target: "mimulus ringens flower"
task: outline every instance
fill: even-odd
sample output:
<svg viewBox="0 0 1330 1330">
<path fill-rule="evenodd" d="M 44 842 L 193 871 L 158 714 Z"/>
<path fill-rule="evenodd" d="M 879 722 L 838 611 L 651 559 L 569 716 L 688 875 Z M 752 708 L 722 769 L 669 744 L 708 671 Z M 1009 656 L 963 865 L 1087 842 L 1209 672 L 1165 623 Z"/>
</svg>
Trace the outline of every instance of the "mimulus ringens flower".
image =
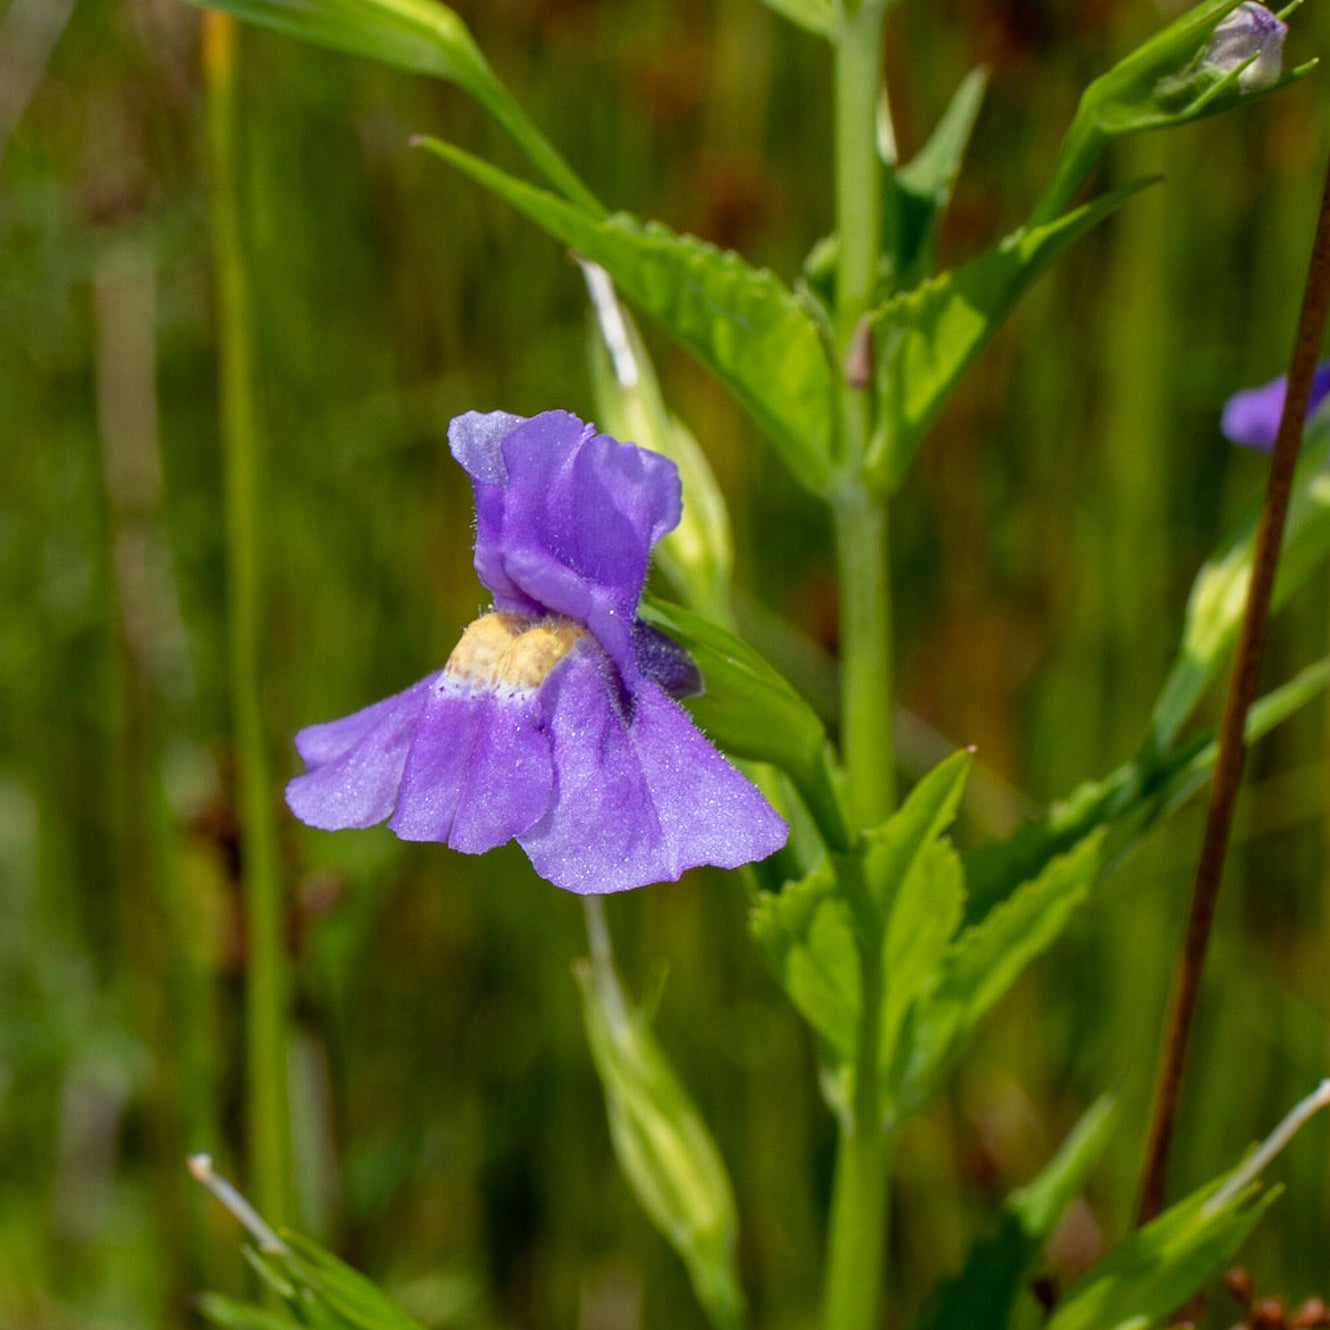
<svg viewBox="0 0 1330 1330">
<path fill-rule="evenodd" d="M 677 470 L 667 458 L 601 434 L 566 412 L 550 412 L 528 419 L 497 412 L 461 415 L 448 429 L 452 453 L 472 477 L 477 517 L 474 567 L 493 597 L 493 608 L 468 627 L 442 671 L 349 717 L 305 728 L 295 738 L 308 773 L 289 782 L 286 802 L 302 821 L 321 829 L 362 828 L 383 821 L 402 839 L 443 842 L 465 853 L 480 853 L 516 837 L 540 876 L 569 891 L 598 894 L 673 879 L 699 863 L 731 867 L 765 857 L 784 844 L 788 829 L 760 792 L 713 747 L 673 698 L 697 690 L 697 668 L 680 646 L 636 617 L 651 545 L 680 521 L 681 501 Z"/>
<path fill-rule="evenodd" d="M 1257 388 L 1239 391 L 1227 399 L 1222 412 L 1220 426 L 1222 432 L 1231 442 L 1268 451 L 1273 448 L 1286 395 L 1287 379 L 1285 374 Z M 1330 361 L 1320 363 L 1314 372 L 1307 412 L 1308 419 L 1330 393 Z"/>
</svg>

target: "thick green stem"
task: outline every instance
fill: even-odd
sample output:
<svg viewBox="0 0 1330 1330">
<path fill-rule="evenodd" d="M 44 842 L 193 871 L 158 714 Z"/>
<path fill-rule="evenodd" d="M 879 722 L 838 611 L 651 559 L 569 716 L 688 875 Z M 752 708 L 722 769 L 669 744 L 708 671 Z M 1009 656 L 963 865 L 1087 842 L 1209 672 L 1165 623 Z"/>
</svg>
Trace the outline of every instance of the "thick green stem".
<svg viewBox="0 0 1330 1330">
<path fill-rule="evenodd" d="M 872 393 L 864 373 L 863 321 L 874 300 L 881 249 L 880 164 L 875 140 L 877 108 L 881 85 L 882 2 L 868 0 L 843 19 L 836 56 L 836 215 L 839 246 L 835 327 L 838 353 L 850 371 L 841 387 L 841 482 L 831 499 L 837 538 L 841 626 L 842 737 L 853 831 L 876 824 L 890 814 L 895 799 L 890 724 L 891 698 L 890 600 L 887 567 L 887 516 L 884 504 L 869 493 L 860 476 L 872 429 Z M 824 1308 L 825 1330 L 871 1330 L 878 1324 L 884 1279 L 891 1136 L 884 1128 L 880 1086 L 880 1019 L 884 981 L 882 958 L 885 921 L 862 882 L 862 860 L 846 855 L 840 861 L 841 884 L 855 912 L 861 998 L 852 1101 L 842 1119 L 831 1212 Z"/>
<path fill-rule="evenodd" d="M 850 809 L 855 831 L 881 822 L 893 809 L 895 796 L 893 748 L 891 732 L 891 612 L 887 560 L 887 515 L 884 504 L 856 484 L 837 496 L 834 511 L 839 571 L 841 638 L 842 743 L 848 778 Z"/>
<path fill-rule="evenodd" d="M 286 1011 L 288 986 L 283 938 L 284 911 L 278 868 L 273 805 L 261 704 L 260 626 L 262 614 L 262 575 L 259 458 L 254 416 L 251 323 L 238 193 L 235 20 L 211 10 L 204 16 L 204 43 L 220 349 L 220 385 L 227 580 L 230 683 L 235 743 L 247 944 L 246 991 L 247 1117 L 250 1187 L 258 1209 L 276 1226 L 289 1220 L 291 1178 L 287 1089 Z"/>
</svg>

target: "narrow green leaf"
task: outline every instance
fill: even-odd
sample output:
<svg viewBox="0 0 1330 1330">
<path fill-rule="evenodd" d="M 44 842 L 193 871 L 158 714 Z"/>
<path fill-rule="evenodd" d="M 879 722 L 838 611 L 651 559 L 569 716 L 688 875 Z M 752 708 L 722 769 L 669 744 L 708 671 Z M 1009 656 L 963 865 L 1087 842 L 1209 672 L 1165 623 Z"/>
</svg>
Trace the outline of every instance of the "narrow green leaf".
<svg viewBox="0 0 1330 1330">
<path fill-rule="evenodd" d="M 1216 1188 L 1212 1183 L 1176 1205 L 1121 1243 L 1070 1289 L 1047 1324 L 1046 1330 L 1115 1330 L 1152 1325 L 1166 1317 L 1230 1259 L 1280 1191 L 1276 1187 L 1259 1196 L 1256 1185 L 1239 1195 L 1229 1205 L 1210 1213 L 1204 1204 Z"/>
<path fill-rule="evenodd" d="M 1115 861 L 1162 816 L 1178 807 L 1210 778 L 1218 747 L 1212 739 L 1198 738 L 1161 757 L 1136 758 L 1101 781 L 1086 783 L 1036 821 L 1025 825 L 1003 841 L 979 848 L 965 859 L 970 894 L 966 915 L 971 921 L 981 919 L 1022 882 L 1037 874 L 1054 855 L 1065 851 L 1099 824 L 1110 824 L 1113 831 L 1105 861 Z M 1254 743 L 1330 686 L 1330 657 L 1305 668 L 1289 682 L 1258 700 L 1249 712 L 1245 729 L 1246 742 Z"/>
<path fill-rule="evenodd" d="M 452 9 L 434 0 L 190 0 L 316 44 L 454 82 L 474 97 L 512 136 L 538 170 L 570 200 L 595 214 L 604 209 L 533 123 L 496 76 L 464 23 Z"/>
<path fill-rule="evenodd" d="M 346 1324 L 361 1330 L 421 1330 L 420 1326 L 365 1276 L 300 1234 L 283 1230 L 281 1235 L 292 1249 L 292 1254 L 284 1262 L 293 1279 Z"/>
<path fill-rule="evenodd" d="M 834 848 L 847 848 L 848 836 L 837 792 L 824 725 L 810 706 L 760 654 L 733 633 L 701 615 L 652 598 L 641 605 L 641 617 L 679 642 L 695 659 L 707 691 L 685 703 L 702 729 L 722 748 L 737 757 L 770 763 L 788 774 L 813 815 L 826 842 Z"/>
<path fill-rule="evenodd" d="M 665 1057 L 642 1012 L 628 1004 L 608 959 L 580 963 L 574 970 L 582 992 L 584 1016 L 593 1059 L 604 1088 L 613 1145 L 619 1165 L 646 1213 L 683 1259 L 700 1302 L 715 1330 L 740 1330 L 747 1318 L 734 1256 L 737 1216 L 727 1170 L 705 1123 Z"/>
<path fill-rule="evenodd" d="M 886 173 L 885 188 L 896 193 L 886 206 L 887 229 L 897 287 L 915 286 L 925 266 L 931 264 L 940 220 L 949 202 L 984 95 L 988 77 L 985 69 L 977 68 L 965 77 L 926 144 L 910 162 Z"/>
<path fill-rule="evenodd" d="M 274 1314 L 249 1304 L 244 1304 L 222 1295 L 206 1291 L 197 1298 L 197 1306 L 200 1313 L 208 1320 L 225 1330 L 298 1330 L 299 1323 L 287 1317 Z"/>
<path fill-rule="evenodd" d="M 1231 529 L 1198 574 L 1190 594 L 1178 655 L 1162 690 L 1151 720 L 1151 743 L 1158 752 L 1166 752 L 1233 651 L 1244 615 L 1260 508 L 1255 502 Z M 1295 478 L 1271 609 L 1280 609 L 1330 551 L 1330 420 L 1320 416 L 1309 429 Z"/>
<path fill-rule="evenodd" d="M 961 1271 L 937 1287 L 914 1324 L 912 1330 L 1004 1330 L 1031 1266 L 1063 1210 L 1084 1184 L 1085 1178 L 1102 1153 L 1116 1119 L 1116 1097 L 1104 1096 L 1088 1110 L 1051 1161 L 1030 1184 L 1008 1197 L 996 1227 L 974 1244 Z"/>
<path fill-rule="evenodd" d="M 933 981 L 914 1006 L 902 1034 L 898 1057 L 890 1071 L 891 1101 L 902 1118 L 925 1103 L 978 1026 L 1027 965 L 1057 937 L 1087 893 L 1100 865 L 1102 833 L 1094 832 L 1067 854 L 1051 861 L 1038 878 L 1024 885 L 980 922 L 963 930 L 948 950 Z"/>
<path fill-rule="evenodd" d="M 837 31 L 836 12 L 830 0 L 763 0 L 769 7 L 791 22 L 810 32 L 828 39 L 834 39 Z"/>
<path fill-rule="evenodd" d="M 420 143 L 478 183 L 499 195 L 554 237 L 607 270 L 621 293 L 694 353 L 727 384 L 768 435 L 785 465 L 812 492 L 825 493 L 831 479 L 836 424 L 835 385 L 829 352 L 816 325 L 795 296 L 771 272 L 752 268 L 738 256 L 654 223 L 646 225 L 627 215 L 597 218 L 446 143 L 424 137 Z"/>
<path fill-rule="evenodd" d="M 958 269 L 943 274 L 912 291 L 896 296 L 874 313 L 871 327 L 875 345 L 879 421 L 868 465 L 870 481 L 880 488 L 894 488 L 903 479 L 927 429 L 960 376 L 1004 321 L 1023 292 L 1062 250 L 1110 214 L 1151 181 L 1139 181 L 1109 193 L 1047 225 L 1014 232 L 990 250 Z"/>
<path fill-rule="evenodd" d="M 826 1060 L 833 1067 L 853 1063 L 860 1008 L 859 964 L 855 946 L 853 921 L 845 901 L 836 893 L 834 873 L 828 863 L 803 879 L 759 898 L 750 915 L 750 927 L 775 974 L 799 1012 L 822 1038 Z"/>
</svg>

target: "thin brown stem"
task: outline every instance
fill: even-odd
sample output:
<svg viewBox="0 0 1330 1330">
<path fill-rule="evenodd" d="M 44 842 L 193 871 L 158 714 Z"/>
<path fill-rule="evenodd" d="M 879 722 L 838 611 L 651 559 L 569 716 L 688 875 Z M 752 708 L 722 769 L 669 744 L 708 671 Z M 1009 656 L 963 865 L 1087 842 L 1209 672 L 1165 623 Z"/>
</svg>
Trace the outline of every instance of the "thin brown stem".
<svg viewBox="0 0 1330 1330">
<path fill-rule="evenodd" d="M 1155 1092 L 1137 1221 L 1144 1225 L 1162 1210 L 1166 1173 L 1184 1061 L 1193 1020 L 1245 754 L 1244 727 L 1247 713 L 1256 693 L 1278 560 L 1315 366 L 1330 305 L 1330 173 L 1322 199 L 1289 374 L 1286 397 L 1275 444 L 1254 555 L 1248 597 L 1224 711 L 1204 837 L 1197 868 L 1183 948 L 1175 975 Z"/>
</svg>

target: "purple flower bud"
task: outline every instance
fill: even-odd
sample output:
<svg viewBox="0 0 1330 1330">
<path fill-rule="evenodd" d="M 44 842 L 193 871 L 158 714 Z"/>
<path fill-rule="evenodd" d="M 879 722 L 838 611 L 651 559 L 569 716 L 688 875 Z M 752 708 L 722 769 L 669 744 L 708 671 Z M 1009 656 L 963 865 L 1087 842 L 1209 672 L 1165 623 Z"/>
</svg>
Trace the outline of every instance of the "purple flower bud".
<svg viewBox="0 0 1330 1330">
<path fill-rule="evenodd" d="M 480 853 L 516 838 L 541 876 L 565 889 L 585 894 L 615 891 L 673 879 L 699 863 L 732 867 L 768 856 L 785 843 L 787 827 L 758 790 L 713 747 L 673 698 L 700 690 L 697 668 L 680 646 L 636 617 L 652 545 L 681 519 L 680 483 L 673 461 L 600 433 L 565 412 L 548 412 L 530 419 L 497 413 L 459 416 L 449 428 L 451 451 L 472 477 L 477 515 L 475 570 L 494 597 L 494 608 L 467 628 L 442 671 L 351 716 L 302 729 L 295 741 L 308 770 L 287 786 L 287 803 L 303 822 L 327 830 L 368 826 L 383 821 L 402 839 L 443 842 L 464 853 Z"/>
<path fill-rule="evenodd" d="M 1225 403 L 1220 422 L 1221 432 L 1233 443 L 1268 451 L 1273 448 L 1286 397 L 1287 376 L 1283 375 L 1259 387 L 1240 391 L 1232 395 Z M 1307 413 L 1308 419 L 1330 393 L 1330 361 L 1320 363 L 1314 372 Z"/>
<path fill-rule="evenodd" d="M 1282 48 L 1288 26 L 1263 5 L 1245 0 L 1218 24 L 1213 33 L 1202 62 L 1204 67 L 1224 75 L 1241 68 L 1238 84 L 1245 91 L 1256 91 L 1270 87 L 1279 79 L 1282 68 Z"/>
</svg>

